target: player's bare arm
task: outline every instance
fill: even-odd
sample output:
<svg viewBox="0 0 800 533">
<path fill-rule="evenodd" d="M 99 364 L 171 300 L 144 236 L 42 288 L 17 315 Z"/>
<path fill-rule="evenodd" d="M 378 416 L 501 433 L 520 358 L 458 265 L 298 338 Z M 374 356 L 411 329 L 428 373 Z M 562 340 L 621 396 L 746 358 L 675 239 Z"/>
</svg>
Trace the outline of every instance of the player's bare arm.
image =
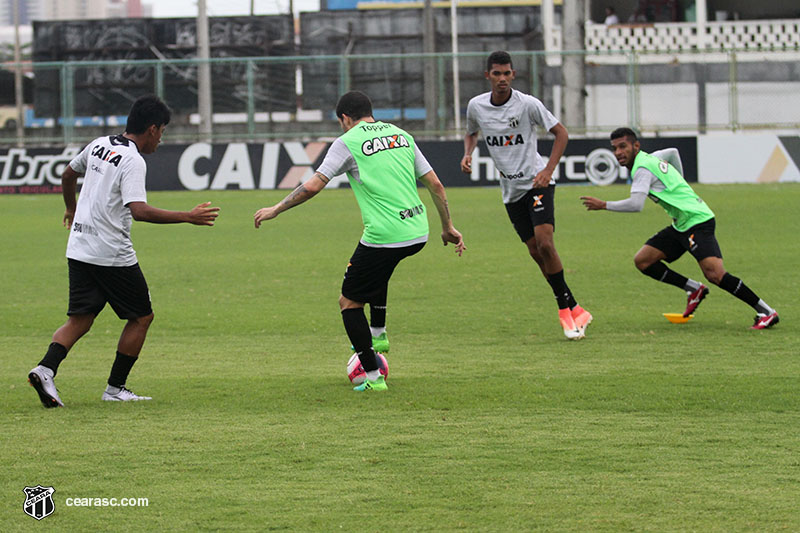
<svg viewBox="0 0 800 533">
<path fill-rule="evenodd" d="M 568 130 L 560 123 L 558 123 L 549 130 L 555 137 L 551 153 L 545 168 L 536 175 L 533 181 L 533 186 L 537 188 L 547 187 L 552 179 L 552 175 L 559 163 L 567 145 L 568 141 Z"/>
<path fill-rule="evenodd" d="M 587 196 L 580 196 L 582 203 L 588 211 L 599 210 L 606 210 L 606 201 L 601 200 L 593 197 Z"/>
<path fill-rule="evenodd" d="M 312 178 L 305 183 L 301 184 L 297 187 L 279 203 L 272 206 L 259 209 L 254 215 L 254 220 L 255 228 L 259 228 L 262 221 L 274 219 L 281 213 L 306 201 L 313 197 L 329 183 L 330 179 L 326 176 L 316 171 Z"/>
<path fill-rule="evenodd" d="M 471 155 L 477 145 L 477 132 L 465 135 L 464 140 L 464 155 L 461 161 L 461 170 L 465 173 L 471 173 L 472 169 L 472 160 Z"/>
<path fill-rule="evenodd" d="M 77 172 L 67 165 L 64 170 L 61 177 L 62 183 L 62 193 L 65 204 L 65 211 L 62 222 L 63 226 L 70 228 L 75 215 L 76 203 L 77 179 L 82 175 Z"/>
<path fill-rule="evenodd" d="M 213 226 L 215 220 L 218 216 L 220 207 L 211 207 L 211 202 L 207 202 L 197 205 L 190 211 L 173 211 L 157 208 L 149 205 L 145 202 L 132 202 L 127 205 L 132 215 L 135 220 L 159 224 L 184 223 L 189 223 L 195 225 Z"/>
<path fill-rule="evenodd" d="M 454 228 L 451 217 L 445 190 L 434 170 L 431 170 L 419 178 L 429 191 L 439 214 L 442 227 L 442 233 L 441 235 L 443 243 L 446 246 L 448 242 L 455 245 L 455 251 L 460 257 L 466 248 L 461 234 Z"/>
</svg>

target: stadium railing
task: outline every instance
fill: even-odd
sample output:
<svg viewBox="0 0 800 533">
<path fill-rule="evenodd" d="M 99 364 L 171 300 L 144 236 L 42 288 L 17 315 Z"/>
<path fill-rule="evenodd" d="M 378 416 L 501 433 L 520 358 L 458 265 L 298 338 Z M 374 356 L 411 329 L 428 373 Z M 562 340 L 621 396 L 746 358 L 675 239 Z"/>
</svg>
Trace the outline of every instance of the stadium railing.
<svg viewBox="0 0 800 533">
<path fill-rule="evenodd" d="M 624 123 L 647 133 L 686 135 L 720 131 L 785 131 L 795 134 L 800 124 L 800 82 L 794 74 L 800 67 L 800 49 L 784 46 L 774 49 L 637 50 L 541 51 L 511 51 L 517 75 L 513 87 L 537 96 L 558 116 L 562 116 L 562 85 L 576 82 L 565 78 L 560 59 L 575 54 L 584 56 L 584 114 L 564 123 L 572 134 L 589 137 L 606 135 L 608 131 Z M 486 51 L 457 53 L 459 70 L 453 74 L 453 53 L 217 58 L 208 60 L 212 68 L 213 141 L 311 140 L 340 134 L 332 110 L 340 94 L 351 89 L 363 90 L 373 98 L 376 118 L 389 120 L 414 132 L 421 139 L 460 139 L 466 104 L 471 97 L 489 89 L 484 76 Z M 39 62 L 21 65 L 35 82 L 33 109 L 26 111 L 24 138 L 18 139 L 14 130 L 0 130 L 3 144 L 26 146 L 81 143 L 105 131 L 122 129 L 129 104 L 141 94 L 154 93 L 164 98 L 176 111 L 169 132 L 169 142 L 193 142 L 200 139 L 197 110 L 197 59 L 133 61 Z M 454 103 L 454 79 L 458 82 L 459 103 Z M 18 65 L 6 63 L 11 71 Z"/>
</svg>

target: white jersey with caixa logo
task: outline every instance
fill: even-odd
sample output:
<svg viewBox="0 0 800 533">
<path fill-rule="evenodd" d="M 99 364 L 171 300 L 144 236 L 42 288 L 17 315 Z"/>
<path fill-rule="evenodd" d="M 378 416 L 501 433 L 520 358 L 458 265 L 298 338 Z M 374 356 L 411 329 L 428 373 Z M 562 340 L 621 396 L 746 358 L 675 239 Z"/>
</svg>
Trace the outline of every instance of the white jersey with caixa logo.
<svg viewBox="0 0 800 533">
<path fill-rule="evenodd" d="M 99 137 L 89 144 L 68 164 L 74 171 L 84 175 L 66 252 L 68 258 L 96 265 L 121 267 L 136 265 L 137 259 L 130 237 L 132 217 L 128 204 L 137 201 L 146 202 L 145 178 L 146 174 L 146 164 L 133 141 L 120 135 Z"/>
<path fill-rule="evenodd" d="M 504 203 L 510 203 L 519 199 L 532 188 L 532 179 L 547 165 L 537 150 L 536 126 L 541 126 L 548 131 L 559 122 L 538 98 L 513 90 L 507 103 L 498 106 L 491 103 L 491 92 L 480 94 L 469 101 L 467 109 L 467 133 L 472 134 L 480 130 L 490 154 L 501 177 L 500 182 Z"/>
</svg>

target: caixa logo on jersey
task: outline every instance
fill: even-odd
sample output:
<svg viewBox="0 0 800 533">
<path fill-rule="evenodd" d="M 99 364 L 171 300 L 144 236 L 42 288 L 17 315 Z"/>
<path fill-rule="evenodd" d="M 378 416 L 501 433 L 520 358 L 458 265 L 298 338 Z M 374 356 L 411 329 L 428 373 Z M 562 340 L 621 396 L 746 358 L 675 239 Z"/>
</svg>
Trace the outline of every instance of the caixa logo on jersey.
<svg viewBox="0 0 800 533">
<path fill-rule="evenodd" d="M 485 141 L 487 145 L 492 146 L 513 146 L 518 145 L 525 144 L 524 137 L 520 134 L 512 134 L 510 135 L 489 135 L 485 137 Z"/>
<path fill-rule="evenodd" d="M 101 160 L 118 167 L 122 159 L 122 155 L 110 149 L 106 149 L 101 145 L 96 145 L 92 150 L 91 155 Z"/>
<path fill-rule="evenodd" d="M 54 512 L 55 506 L 52 496 L 55 491 L 53 487 L 45 487 L 38 485 L 34 487 L 25 487 L 23 491 L 26 497 L 23 507 L 24 512 L 37 520 L 41 520 Z"/>
<path fill-rule="evenodd" d="M 382 151 L 385 150 L 404 147 L 410 147 L 408 140 L 403 135 L 394 135 L 374 138 L 366 141 L 362 144 L 362 151 L 365 155 L 369 156 Z"/>
</svg>

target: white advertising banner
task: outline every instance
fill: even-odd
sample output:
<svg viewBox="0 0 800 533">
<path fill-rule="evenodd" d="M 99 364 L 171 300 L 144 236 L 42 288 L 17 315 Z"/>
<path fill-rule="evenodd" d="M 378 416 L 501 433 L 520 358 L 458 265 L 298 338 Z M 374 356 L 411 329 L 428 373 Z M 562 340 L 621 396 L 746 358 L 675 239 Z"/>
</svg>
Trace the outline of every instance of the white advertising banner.
<svg viewBox="0 0 800 533">
<path fill-rule="evenodd" d="M 698 182 L 703 183 L 759 183 L 800 182 L 800 137 L 794 136 L 732 134 L 730 135 L 698 136 Z"/>
</svg>

